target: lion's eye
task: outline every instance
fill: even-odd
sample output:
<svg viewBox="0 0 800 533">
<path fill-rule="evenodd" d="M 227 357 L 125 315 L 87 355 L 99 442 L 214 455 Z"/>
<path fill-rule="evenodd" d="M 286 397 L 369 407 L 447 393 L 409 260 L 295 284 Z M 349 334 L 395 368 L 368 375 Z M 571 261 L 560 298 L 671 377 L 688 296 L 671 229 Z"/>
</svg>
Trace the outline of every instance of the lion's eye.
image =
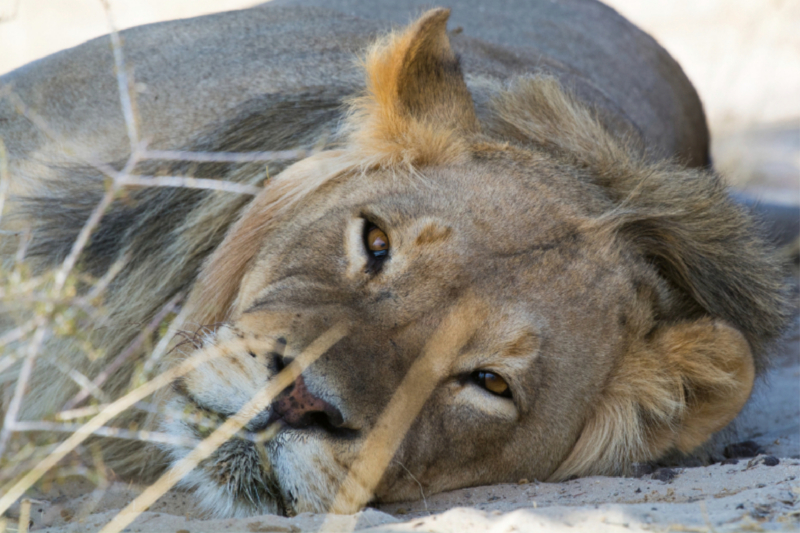
<svg viewBox="0 0 800 533">
<path fill-rule="evenodd" d="M 367 228 L 365 240 L 365 244 L 370 253 L 374 257 L 382 257 L 387 255 L 390 247 L 389 240 L 385 232 L 379 228 L 373 225 L 372 225 Z"/>
<path fill-rule="evenodd" d="M 486 371 L 477 371 L 472 374 L 473 380 L 479 385 L 490 392 L 496 395 L 507 398 L 511 398 L 511 391 L 506 381 L 501 377 L 494 373 Z"/>
</svg>

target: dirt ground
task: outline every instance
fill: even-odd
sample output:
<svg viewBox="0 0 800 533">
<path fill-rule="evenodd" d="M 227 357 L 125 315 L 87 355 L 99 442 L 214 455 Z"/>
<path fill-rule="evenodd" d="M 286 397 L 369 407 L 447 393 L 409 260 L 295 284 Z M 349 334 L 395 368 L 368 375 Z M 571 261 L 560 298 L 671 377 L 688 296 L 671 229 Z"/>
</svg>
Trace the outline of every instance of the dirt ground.
<svg viewBox="0 0 800 533">
<path fill-rule="evenodd" d="M 202 520 L 193 508 L 190 496 L 176 491 L 166 495 L 124 531 L 153 533 L 345 531 L 509 532 L 514 531 L 704 531 L 800 531 L 800 327 L 795 327 L 781 355 L 742 417 L 736 441 L 754 440 L 764 449 L 757 457 L 733 458 L 711 466 L 645 473 L 639 478 L 592 477 L 554 484 L 532 482 L 465 489 L 432 496 L 420 493 L 420 501 L 371 508 L 352 516 L 301 515 L 291 518 L 266 516 L 235 520 Z M 794 0 L 612 0 L 610 4 L 651 33 L 677 58 L 700 91 L 710 120 L 715 164 L 739 191 L 759 199 L 800 206 L 800 31 L 800 4 Z M 0 0 L 0 61 L 0 74 L 34 59 L 106 32 L 107 24 L 98 0 Z M 87 480 L 73 479 L 46 492 L 31 493 L 33 531 L 66 532 L 97 531 L 139 492 L 139 488 L 117 483 L 100 493 Z M 259 2 L 236 0 L 119 0 L 110 2 L 119 27 L 254 5 Z M 17 525 L 9 521 L 6 531 L 14 531 Z M 19 514 L 19 505 L 9 515 Z"/>
<path fill-rule="evenodd" d="M 797 324 L 777 362 L 742 417 L 736 440 L 755 440 L 762 448 L 756 457 L 731 457 L 711 466 L 677 469 L 643 469 L 640 478 L 590 477 L 559 483 L 541 483 L 525 480 L 512 484 L 470 488 L 429 496 L 421 493 L 419 501 L 381 505 L 350 516 L 303 514 L 290 518 L 269 515 L 244 519 L 204 520 L 196 512 L 191 495 L 177 491 L 168 493 L 124 531 L 152 533 L 254 532 L 345 531 L 384 532 L 416 531 L 447 532 L 532 532 L 585 531 L 590 532 L 661 531 L 729 532 L 738 531 L 800 531 L 800 328 Z M 140 492 L 140 488 L 117 483 L 105 490 L 95 492 L 92 483 L 76 477 L 45 492 L 37 491 L 28 494 L 34 501 L 31 509 L 32 531 L 67 533 L 97 531 Z M 19 515 L 18 505 L 10 513 L 11 517 Z"/>
</svg>

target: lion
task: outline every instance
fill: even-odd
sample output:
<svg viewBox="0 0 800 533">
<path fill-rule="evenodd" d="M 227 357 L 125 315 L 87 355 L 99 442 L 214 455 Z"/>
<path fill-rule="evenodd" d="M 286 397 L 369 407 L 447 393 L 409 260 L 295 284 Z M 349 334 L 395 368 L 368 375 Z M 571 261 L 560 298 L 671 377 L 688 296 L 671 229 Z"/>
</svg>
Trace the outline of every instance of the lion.
<svg viewBox="0 0 800 533">
<path fill-rule="evenodd" d="M 245 426 L 180 481 L 211 516 L 243 516 L 261 513 L 354 512 L 370 503 L 398 501 L 473 485 L 630 473 L 632 465 L 695 452 L 732 422 L 746 403 L 790 317 L 782 265 L 747 211 L 730 198 L 723 180 L 708 168 L 708 135 L 700 101 L 678 65 L 650 38 L 599 2 L 531 2 L 525 13 L 496 7 L 478 13 L 478 2 L 453 2 L 473 24 L 447 32 L 450 9 L 432 8 L 405 27 L 388 31 L 371 2 L 325 2 L 326 8 L 276 1 L 258 8 L 130 29 L 122 33 L 126 58 L 134 67 L 134 126 L 119 113 L 111 47 L 104 37 L 30 65 L 1 78 L 19 98 L 0 102 L 0 135 L 8 146 L 12 195 L 4 222 L 7 232 L 28 230 L 27 257 L 34 272 L 44 272 L 63 261 L 107 190 L 102 168 L 148 175 L 188 175 L 257 187 L 254 197 L 224 191 L 155 187 L 130 187 L 108 205 L 79 260 L 79 272 L 99 278 L 118 267 L 103 296 L 105 315 L 85 327 L 104 356 L 91 362 L 69 337 L 52 338 L 37 364 L 21 415 L 31 419 L 58 412 L 78 392 L 55 358 L 93 378 L 116 359 L 165 307 L 183 295 L 178 326 L 186 331 L 157 362 L 143 347 L 122 361 L 101 387 L 109 398 L 121 397 L 147 364 L 161 374 L 202 354 L 208 356 L 137 410 L 117 420 L 194 442 L 250 406 L 267 385 L 281 390 L 247 417 Z M 112 437 L 103 441 L 110 465 L 122 474 L 145 481 L 188 456 L 194 448 L 177 441 L 151 445 Z M 133 160 L 137 136 L 152 148 L 201 152 L 253 152 L 304 149 L 288 160 L 269 163 Z M 475 24 L 484 20 L 517 20 L 498 34 Z M 381 6 L 390 21 L 409 6 Z M 6 237 L 6 250 L 16 250 L 16 239 Z"/>
</svg>

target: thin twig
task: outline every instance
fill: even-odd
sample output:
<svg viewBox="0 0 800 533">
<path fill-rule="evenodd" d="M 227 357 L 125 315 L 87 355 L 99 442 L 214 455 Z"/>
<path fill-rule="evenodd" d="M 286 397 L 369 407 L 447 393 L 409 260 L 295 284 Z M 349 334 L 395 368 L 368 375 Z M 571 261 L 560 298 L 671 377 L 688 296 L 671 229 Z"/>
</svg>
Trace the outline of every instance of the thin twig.
<svg viewBox="0 0 800 533">
<path fill-rule="evenodd" d="M 17 341 L 44 323 L 44 317 L 36 317 L 21 325 L 9 330 L 0 337 L 0 348 L 2 348 L 8 344 Z"/>
<path fill-rule="evenodd" d="M 192 438 L 173 435 L 165 433 L 142 430 L 134 431 L 121 428 L 103 426 L 92 430 L 92 435 L 163 444 L 169 444 L 174 446 L 191 447 L 196 446 L 200 441 Z M 62 423 L 43 421 L 24 421 L 16 422 L 13 429 L 17 432 L 30 432 L 39 431 L 73 433 L 81 429 L 81 424 Z"/>
<path fill-rule="evenodd" d="M 141 375 L 146 377 L 151 375 L 162 356 L 166 353 L 169 346 L 176 334 L 182 330 L 185 321 L 192 311 L 190 305 L 185 305 L 178 314 L 171 322 L 166 334 L 158 342 L 145 362 L 143 366 Z"/>
<path fill-rule="evenodd" d="M 99 389 L 111 375 L 113 375 L 124 363 L 128 359 L 143 345 L 147 337 L 151 335 L 169 313 L 173 312 L 178 303 L 182 298 L 182 294 L 178 293 L 161 309 L 151 321 L 123 351 L 119 353 L 111 363 L 89 383 L 93 389 Z M 78 405 L 90 395 L 90 388 L 85 387 L 63 406 L 63 410 L 68 410 L 73 408 Z"/>
<path fill-rule="evenodd" d="M 97 282 L 93 284 L 92 289 L 84 296 L 80 299 L 90 302 L 99 297 L 113 280 L 122 270 L 129 260 L 131 256 L 127 255 L 115 262 L 102 277 Z"/>
<path fill-rule="evenodd" d="M 109 35 L 112 47 L 115 65 L 120 102 L 132 153 L 136 150 L 139 143 L 139 138 L 133 104 L 133 99 L 131 94 L 133 86 L 133 78 L 128 76 L 128 72 L 126 68 L 120 36 L 116 28 L 111 10 L 107 0 L 100 0 L 105 12 L 110 31 Z"/>
<path fill-rule="evenodd" d="M 92 382 L 87 376 L 75 369 L 68 366 L 58 358 L 54 358 L 49 362 L 52 364 L 59 370 L 71 379 L 80 387 L 82 391 L 85 390 L 92 396 L 102 402 L 109 403 L 109 397 L 105 392 L 94 384 Z"/>
<path fill-rule="evenodd" d="M 60 269 L 56 272 L 55 281 L 55 293 L 60 292 L 64 285 L 69 274 L 74 267 L 80 255 L 94 230 L 99 223 L 102 217 L 113 202 L 118 190 L 114 182 L 108 189 L 87 220 L 73 245 L 69 254 L 65 259 Z"/>
<path fill-rule="evenodd" d="M 0 220 L 2 220 L 2 216 L 7 193 L 10 183 L 7 153 L 5 145 L 2 138 L 0 138 Z"/>
<path fill-rule="evenodd" d="M 26 498 L 21 501 L 20 514 L 18 524 L 18 533 L 28 533 L 29 529 L 30 519 L 31 503 L 31 499 Z"/>
<path fill-rule="evenodd" d="M 97 484 L 95 488 L 81 507 L 75 518 L 78 523 L 82 522 L 95 510 L 102 500 L 110 485 L 108 471 L 104 462 L 102 452 L 96 442 L 92 449 L 92 455 L 94 462 L 94 470 L 97 474 Z"/>
<path fill-rule="evenodd" d="M 26 104 L 21 98 L 7 86 L 3 86 L 0 90 L 0 96 L 9 99 L 16 112 L 28 119 L 34 126 L 50 140 L 59 146 L 59 150 L 64 154 L 72 157 L 81 163 L 94 168 L 107 177 L 112 178 L 117 174 L 116 170 L 112 167 L 94 158 L 79 154 L 69 147 L 67 143 L 63 142 L 61 135 L 49 126 L 47 121 Z"/>
<path fill-rule="evenodd" d="M 91 405 L 79 408 L 60 411 L 54 415 L 55 420 L 63 422 L 76 419 L 77 418 L 83 418 L 95 415 L 103 410 L 109 404 L 98 404 L 96 405 Z"/>
<path fill-rule="evenodd" d="M 67 277 L 74 267 L 79 257 L 87 243 L 91 235 L 96 228 L 103 216 L 113 202 L 119 189 L 118 180 L 116 178 L 108 187 L 100 202 L 97 204 L 82 228 L 72 247 L 70 252 L 63 262 L 61 268 L 56 272 L 55 279 L 55 293 L 60 292 L 66 281 Z M 145 147 L 137 145 L 133 147 L 132 152 L 123 170 L 119 173 L 118 177 L 124 177 L 138 164 L 140 150 Z"/>
<path fill-rule="evenodd" d="M 406 466 L 399 461 L 393 461 L 393 463 L 398 465 L 403 468 L 407 474 L 418 486 L 420 490 L 421 497 L 425 508 L 425 511 L 429 513 L 428 506 L 427 502 L 421 482 L 416 478 Z"/>
<path fill-rule="evenodd" d="M 147 150 L 141 156 L 143 160 L 153 160 L 199 162 L 236 163 L 261 162 L 267 162 L 302 159 L 312 155 L 312 150 L 296 149 L 292 150 L 256 152 L 201 152 L 156 150 Z"/>
<path fill-rule="evenodd" d="M 21 233 L 19 239 L 18 247 L 15 256 L 15 266 L 20 264 L 24 261 L 27 250 L 32 238 L 32 231 L 29 225 Z"/>
<path fill-rule="evenodd" d="M 13 397 L 5 414 L 3 427 L 0 431 L 0 458 L 2 458 L 7 444 L 16 422 L 25 392 L 34 367 L 35 361 L 45 337 L 47 330 L 46 324 L 41 324 L 36 330 L 28 347 L 28 352 L 21 369 L 16 385 Z"/>
<path fill-rule="evenodd" d="M 114 180 L 116 185 L 154 187 L 178 187 L 182 188 L 214 190 L 255 196 L 264 190 L 260 187 L 221 180 L 189 177 L 183 176 L 171 176 L 119 175 Z"/>
</svg>

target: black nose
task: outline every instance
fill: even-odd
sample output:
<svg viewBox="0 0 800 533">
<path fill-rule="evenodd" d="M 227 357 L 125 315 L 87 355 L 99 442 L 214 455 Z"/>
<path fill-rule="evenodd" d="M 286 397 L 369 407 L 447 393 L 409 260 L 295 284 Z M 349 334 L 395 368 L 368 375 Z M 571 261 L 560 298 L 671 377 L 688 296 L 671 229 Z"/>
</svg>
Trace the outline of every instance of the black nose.
<svg viewBox="0 0 800 533">
<path fill-rule="evenodd" d="M 302 375 L 295 380 L 294 384 L 285 389 L 272 403 L 272 413 L 268 420 L 267 425 L 277 421 L 280 421 L 292 428 L 304 428 L 314 425 L 330 430 L 334 430 L 341 427 L 344 422 L 341 412 L 334 406 L 309 392 L 305 384 Z"/>
</svg>

